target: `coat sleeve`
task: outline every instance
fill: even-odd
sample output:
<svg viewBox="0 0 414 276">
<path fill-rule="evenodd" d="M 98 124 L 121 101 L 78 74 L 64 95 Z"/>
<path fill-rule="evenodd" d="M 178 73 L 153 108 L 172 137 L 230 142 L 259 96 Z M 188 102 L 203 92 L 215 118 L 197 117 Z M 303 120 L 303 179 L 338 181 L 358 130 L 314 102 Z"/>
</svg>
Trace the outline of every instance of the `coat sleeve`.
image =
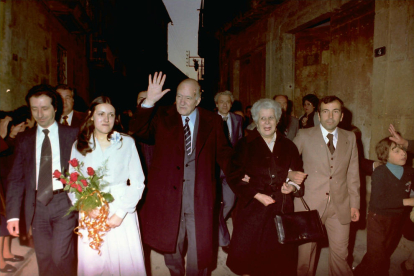
<svg viewBox="0 0 414 276">
<path fill-rule="evenodd" d="M 18 135 L 16 139 L 15 156 L 13 160 L 13 164 L 10 172 L 7 179 L 8 186 L 6 196 L 6 215 L 8 220 L 11 219 L 20 218 L 20 211 L 22 203 L 23 195 L 25 190 L 25 186 L 24 177 L 29 177 L 24 175 L 24 160 L 25 152 L 23 143 L 23 139 L 22 135 Z"/>
<path fill-rule="evenodd" d="M 358 209 L 360 208 L 360 183 L 359 168 L 359 164 L 358 151 L 356 143 L 356 138 L 354 133 L 351 133 L 352 137 L 351 141 L 352 145 L 352 150 L 348 168 L 347 173 L 347 182 L 348 192 L 350 200 L 350 207 Z"/>
<path fill-rule="evenodd" d="M 301 130 L 299 130 L 296 137 L 295 137 L 293 141 L 296 146 L 299 153 L 299 155 L 301 155 L 303 150 L 303 147 L 305 139 L 303 133 L 303 131 Z"/>
<path fill-rule="evenodd" d="M 301 156 L 300 156 L 297 148 L 294 143 L 291 142 L 291 148 L 290 152 L 291 156 L 291 163 L 289 167 L 292 171 L 299 171 L 303 172 L 303 162 Z M 295 193 L 293 193 L 291 194 L 295 197 L 301 197 L 304 195 L 304 191 L 305 187 L 303 182 L 300 186 L 302 188 Z"/>
<path fill-rule="evenodd" d="M 144 182 L 145 178 L 143 173 L 142 168 L 138 154 L 135 144 L 131 138 L 129 145 L 131 154 L 128 164 L 129 170 L 129 175 L 130 185 L 126 187 L 124 195 L 120 197 L 119 204 L 120 208 L 114 212 L 119 218 L 124 218 L 127 213 L 131 213 L 135 212 L 137 203 L 141 198 L 143 191 L 145 187 Z"/>
<path fill-rule="evenodd" d="M 133 116 L 129 124 L 129 131 L 132 135 L 140 140 L 151 143 L 153 143 L 155 135 L 155 128 L 157 119 L 156 112 L 157 107 L 147 108 L 139 106 Z"/>
<path fill-rule="evenodd" d="M 229 163 L 233 153 L 233 149 L 229 146 L 227 138 L 225 136 L 222 126 L 222 121 L 219 116 L 216 116 L 214 124 L 215 124 L 216 149 L 217 162 L 222 170 L 223 170 L 224 174 L 227 175 L 227 167 Z"/>
<path fill-rule="evenodd" d="M 228 172 L 227 181 L 230 187 L 236 195 L 244 201 L 249 202 L 257 193 L 256 189 L 249 183 L 242 180 L 246 172 L 246 162 L 248 157 L 247 148 L 246 138 L 243 138 L 236 146 L 235 151 L 232 157 L 228 167 Z"/>
</svg>

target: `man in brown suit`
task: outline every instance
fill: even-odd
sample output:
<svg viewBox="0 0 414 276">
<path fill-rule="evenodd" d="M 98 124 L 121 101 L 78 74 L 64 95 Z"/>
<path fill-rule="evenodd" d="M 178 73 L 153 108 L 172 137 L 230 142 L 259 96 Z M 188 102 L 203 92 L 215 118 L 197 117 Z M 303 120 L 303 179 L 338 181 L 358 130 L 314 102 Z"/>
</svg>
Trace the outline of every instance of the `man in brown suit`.
<svg viewBox="0 0 414 276">
<path fill-rule="evenodd" d="M 359 220 L 360 195 L 359 190 L 360 185 L 357 144 L 355 134 L 336 127 L 343 118 L 343 103 L 337 96 L 327 96 L 320 100 L 318 109 L 321 125 L 301 130 L 293 141 L 302 155 L 304 171 L 308 176 L 304 183 L 305 189 L 304 198 L 311 209 L 317 209 L 326 228 L 329 241 L 329 275 L 353 275 L 347 263 L 350 222 Z M 313 275 L 316 252 L 316 243 L 307 243 L 299 246 L 298 275 Z M 300 200 L 295 199 L 295 211 L 304 211 L 304 207 Z"/>
</svg>

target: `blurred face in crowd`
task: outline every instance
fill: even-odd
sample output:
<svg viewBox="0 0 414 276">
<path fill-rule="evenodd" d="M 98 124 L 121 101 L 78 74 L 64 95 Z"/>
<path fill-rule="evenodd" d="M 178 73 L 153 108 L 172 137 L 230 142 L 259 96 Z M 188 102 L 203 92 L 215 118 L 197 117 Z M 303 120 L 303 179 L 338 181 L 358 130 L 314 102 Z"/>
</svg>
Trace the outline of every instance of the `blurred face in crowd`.
<svg viewBox="0 0 414 276">
<path fill-rule="evenodd" d="M 66 116 L 67 115 L 73 110 L 74 102 L 73 93 L 71 90 L 67 89 L 57 89 L 56 91 L 61 95 L 63 102 L 63 111 L 62 116 Z"/>
<path fill-rule="evenodd" d="M 177 112 L 183 116 L 187 116 L 191 114 L 194 110 L 201 100 L 201 96 L 199 92 L 197 91 L 198 89 L 197 85 L 190 80 L 188 81 L 184 81 L 177 87 L 176 104 Z"/>
<path fill-rule="evenodd" d="M 279 103 L 281 107 L 282 111 L 286 112 L 288 106 L 288 102 L 286 98 L 287 97 L 281 96 L 277 96 L 275 99 L 275 101 Z"/>
<path fill-rule="evenodd" d="M 29 99 L 30 107 L 32 115 L 35 120 L 38 124 L 40 126 L 43 128 L 47 128 L 54 123 L 55 119 L 55 115 L 56 111 L 52 104 L 52 99 L 49 97 L 45 95 L 41 95 L 37 97 L 34 96 Z"/>
<path fill-rule="evenodd" d="M 305 102 L 303 106 L 303 107 L 305 111 L 307 115 L 308 113 L 308 115 L 313 112 L 315 108 L 312 103 L 306 100 L 305 101 Z"/>
<path fill-rule="evenodd" d="M 105 103 L 103 103 L 96 106 L 95 109 L 92 119 L 94 121 L 95 133 L 98 134 L 107 134 L 112 131 L 115 121 L 115 109 L 111 104 Z"/>
<path fill-rule="evenodd" d="M 405 165 L 407 159 L 407 155 L 405 150 L 402 148 L 393 143 L 389 149 L 389 156 L 387 161 L 392 164 L 401 166 Z"/>
<path fill-rule="evenodd" d="M 218 109 L 219 113 L 225 116 L 228 114 L 232 106 L 231 97 L 227 95 L 220 95 L 217 100 L 216 106 Z"/>
<path fill-rule="evenodd" d="M 258 131 L 264 139 L 272 139 L 274 134 L 276 130 L 276 126 L 278 122 L 276 120 L 275 114 L 273 109 L 261 109 L 259 112 L 259 116 L 257 128 Z"/>
<path fill-rule="evenodd" d="M 137 100 L 137 104 L 139 104 L 142 100 L 146 99 L 147 95 L 147 91 L 141 91 L 138 95 Z"/>
<path fill-rule="evenodd" d="M 343 118 L 343 114 L 341 110 L 341 103 L 336 100 L 334 101 L 326 104 L 322 102 L 321 105 L 321 111 L 319 115 L 319 119 L 322 125 L 328 132 L 333 132 L 336 128 L 340 121 L 341 122 Z"/>
</svg>

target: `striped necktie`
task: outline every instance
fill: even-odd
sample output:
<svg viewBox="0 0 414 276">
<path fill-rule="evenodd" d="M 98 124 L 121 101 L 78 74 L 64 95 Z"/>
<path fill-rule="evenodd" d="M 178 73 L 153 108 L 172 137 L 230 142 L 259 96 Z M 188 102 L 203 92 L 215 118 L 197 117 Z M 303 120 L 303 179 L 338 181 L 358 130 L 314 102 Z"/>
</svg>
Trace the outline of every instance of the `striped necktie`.
<svg viewBox="0 0 414 276">
<path fill-rule="evenodd" d="M 184 129 L 185 147 L 187 154 L 190 155 L 191 153 L 191 148 L 192 150 L 191 143 L 191 133 L 188 122 L 190 121 L 189 117 L 186 117 L 185 122 Z"/>
</svg>

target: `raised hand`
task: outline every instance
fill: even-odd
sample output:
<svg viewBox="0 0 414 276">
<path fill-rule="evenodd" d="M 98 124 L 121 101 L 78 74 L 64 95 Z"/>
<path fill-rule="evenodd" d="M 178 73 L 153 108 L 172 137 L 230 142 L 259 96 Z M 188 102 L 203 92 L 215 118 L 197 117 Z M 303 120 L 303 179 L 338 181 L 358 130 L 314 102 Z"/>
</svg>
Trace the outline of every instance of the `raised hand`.
<svg viewBox="0 0 414 276">
<path fill-rule="evenodd" d="M 408 147 L 408 141 L 405 139 L 400 135 L 399 135 L 395 129 L 395 128 L 391 123 L 388 130 L 392 136 L 388 138 L 389 139 L 399 145 L 401 145 L 406 148 Z"/>
<path fill-rule="evenodd" d="M 153 79 L 150 73 L 149 78 L 149 83 L 147 91 L 147 97 L 144 102 L 145 105 L 149 105 L 152 106 L 159 100 L 168 92 L 171 90 L 169 89 L 162 90 L 166 77 L 165 73 L 163 76 L 162 72 L 155 72 Z"/>
</svg>

